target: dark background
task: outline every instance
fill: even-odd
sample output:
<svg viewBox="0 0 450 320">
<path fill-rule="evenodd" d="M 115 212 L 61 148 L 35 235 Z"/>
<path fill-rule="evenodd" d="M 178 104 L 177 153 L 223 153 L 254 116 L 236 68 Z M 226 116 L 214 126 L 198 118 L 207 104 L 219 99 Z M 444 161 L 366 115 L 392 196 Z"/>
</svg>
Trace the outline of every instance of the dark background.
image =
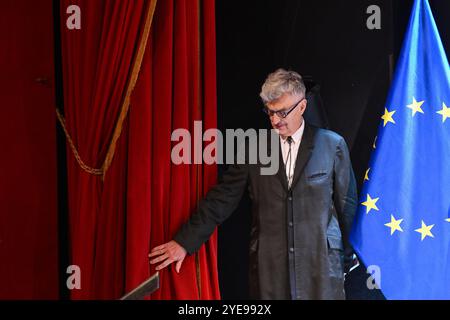
<svg viewBox="0 0 450 320">
<path fill-rule="evenodd" d="M 351 151 L 352 162 L 360 191 L 381 115 L 383 110 L 396 60 L 401 47 L 413 0 L 339 0 L 335 1 L 315 0 L 251 0 L 241 1 L 217 0 L 216 4 L 217 36 L 218 94 L 218 123 L 220 129 L 251 128 L 266 128 L 269 124 L 267 117 L 261 111 L 262 106 L 259 96 L 261 86 L 268 74 L 281 67 L 294 70 L 320 86 L 320 103 L 309 104 L 309 108 L 322 109 L 326 126 L 344 137 Z M 219 271 L 222 299 L 248 299 L 248 249 L 250 222 L 250 202 L 246 194 L 237 210 L 219 229 Z M 368 290 L 366 286 L 367 275 L 363 266 L 351 272 L 346 281 L 347 299 L 384 299 L 379 290 Z M 450 50 L 450 0 L 429 0 L 447 54 Z M 365 24 L 370 15 L 365 12 L 370 5 L 377 5 L 381 8 L 382 30 L 369 30 Z"/>
</svg>

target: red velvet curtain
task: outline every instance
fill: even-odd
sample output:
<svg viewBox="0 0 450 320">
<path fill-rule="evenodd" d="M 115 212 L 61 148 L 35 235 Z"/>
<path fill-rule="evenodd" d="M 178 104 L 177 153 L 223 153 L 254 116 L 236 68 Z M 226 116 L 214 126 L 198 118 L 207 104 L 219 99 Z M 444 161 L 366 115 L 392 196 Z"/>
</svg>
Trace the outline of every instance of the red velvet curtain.
<svg viewBox="0 0 450 320">
<path fill-rule="evenodd" d="M 217 169 L 216 165 L 186 165 L 176 166 L 171 163 L 171 132 L 178 128 L 188 129 L 193 137 L 194 121 L 202 121 L 204 130 L 217 127 L 216 100 L 215 21 L 214 1 L 166 0 L 158 2 L 153 21 L 151 38 L 149 42 L 141 72 L 141 76 L 134 93 L 130 115 L 129 160 L 128 172 L 129 182 L 127 231 L 135 235 L 128 239 L 128 254 L 127 265 L 132 270 L 139 270 L 139 273 L 131 274 L 127 273 L 127 286 L 129 290 L 148 275 L 148 262 L 141 259 L 148 249 L 138 245 L 149 238 L 151 248 L 171 240 L 182 223 L 186 221 L 195 208 L 198 201 L 216 181 Z M 174 269 L 170 268 L 161 272 L 161 289 L 153 295 L 153 299 L 220 299 L 217 271 L 217 258 L 216 233 L 210 241 L 195 255 L 189 257 L 184 261 L 181 274 L 177 274 Z"/>
<path fill-rule="evenodd" d="M 63 0 L 61 5 L 62 45 L 65 111 L 67 129 L 84 163 L 94 168 L 100 168 L 106 156 L 122 106 L 138 43 L 145 19 L 148 5 L 147 1 L 139 0 L 122 0 L 118 1 L 96 0 Z M 96 176 L 82 170 L 74 157 L 72 150 L 68 147 L 68 200 L 69 210 L 71 263 L 81 268 L 81 290 L 72 290 L 72 299 L 111 299 L 120 297 L 124 293 L 126 208 L 127 176 L 127 122 L 125 122 L 123 132 L 119 139 L 114 159 L 103 181 L 101 176 Z M 71 5 L 77 5 L 81 10 L 81 30 L 69 30 L 66 26 L 66 9 Z"/>
<path fill-rule="evenodd" d="M 0 166 L 0 299 L 57 299 L 59 294 L 58 285 L 58 259 L 57 186 L 56 141 L 54 85 L 52 0 L 44 0 L 37 2 L 26 0 L 1 0 L 0 5 L 0 122 L 0 143 L 1 147 Z"/>
<path fill-rule="evenodd" d="M 73 299 L 113 299 L 119 297 L 152 274 L 147 257 L 150 248 L 171 239 L 178 228 L 192 212 L 198 200 L 216 180 L 216 166 L 176 166 L 171 163 L 171 131 L 177 128 L 193 128 L 194 120 L 203 120 L 205 128 L 216 126 L 214 2 L 210 0 L 201 1 L 181 0 L 159 0 L 157 4 L 150 36 L 136 87 L 132 96 L 129 116 L 125 120 L 112 163 L 104 178 L 83 171 L 68 147 L 68 177 L 71 262 L 81 268 L 81 290 L 72 291 Z M 100 168 L 108 150 L 131 76 L 141 38 L 150 1 L 138 0 L 109 1 L 105 0 L 62 0 L 62 34 L 65 113 L 67 130 L 83 161 L 91 167 Z M 196 255 L 186 259 L 180 275 L 170 268 L 161 272 L 161 289 L 152 297 L 156 299 L 216 299 L 220 297 L 217 282 L 216 235 Z M 65 26 L 66 8 L 70 5 L 79 5 L 82 13 L 82 30 L 68 30 Z"/>
</svg>

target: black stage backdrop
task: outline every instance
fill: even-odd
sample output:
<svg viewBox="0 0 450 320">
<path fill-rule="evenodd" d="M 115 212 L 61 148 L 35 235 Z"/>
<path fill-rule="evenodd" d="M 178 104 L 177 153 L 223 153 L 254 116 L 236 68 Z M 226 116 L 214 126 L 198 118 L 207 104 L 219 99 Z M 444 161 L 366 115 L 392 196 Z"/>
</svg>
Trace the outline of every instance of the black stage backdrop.
<svg viewBox="0 0 450 320">
<path fill-rule="evenodd" d="M 308 89 L 313 88 L 314 97 L 309 105 L 308 117 L 342 135 L 346 140 L 351 150 L 352 161 L 359 188 L 362 183 L 385 102 L 396 60 L 400 51 L 412 4 L 412 0 L 340 0 L 336 1 L 314 0 L 252 0 L 240 1 L 216 0 L 218 76 L 218 121 L 220 129 L 253 128 L 267 128 L 269 124 L 267 117 L 261 111 L 262 106 L 259 96 L 260 88 L 267 74 L 280 67 L 296 70 L 308 81 Z M 248 299 L 248 250 L 250 222 L 250 203 L 248 196 L 244 196 L 239 208 L 219 229 L 219 274 L 223 299 Z M 347 299 L 384 299 L 379 290 L 367 290 L 366 283 L 368 277 L 363 266 L 352 272 L 346 280 Z M 450 0 L 429 0 L 448 55 L 450 51 Z M 370 5 L 377 5 L 381 10 L 381 30 L 369 30 L 365 24 L 370 15 L 366 11 Z"/>
</svg>

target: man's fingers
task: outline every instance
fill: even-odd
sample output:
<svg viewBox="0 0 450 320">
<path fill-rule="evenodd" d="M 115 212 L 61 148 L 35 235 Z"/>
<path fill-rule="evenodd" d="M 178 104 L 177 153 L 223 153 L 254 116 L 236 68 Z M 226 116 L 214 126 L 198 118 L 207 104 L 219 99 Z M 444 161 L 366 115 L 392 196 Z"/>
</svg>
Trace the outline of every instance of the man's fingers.
<svg viewBox="0 0 450 320">
<path fill-rule="evenodd" d="M 174 262 L 177 262 L 175 268 L 177 273 L 179 273 L 184 259 L 186 255 L 186 251 L 179 244 L 174 241 L 169 242 L 154 248 L 151 251 L 148 255 L 149 259 L 154 257 L 154 259 L 150 261 L 150 264 L 157 264 L 161 262 L 155 269 L 159 271 L 165 268 Z"/>
<path fill-rule="evenodd" d="M 152 249 L 151 252 L 154 252 L 163 250 L 166 246 L 166 244 L 162 244 L 164 245 L 161 245 Z"/>
<path fill-rule="evenodd" d="M 178 261 L 176 265 L 176 272 L 179 273 L 183 262 L 185 260 L 183 259 L 182 259 Z"/>
<path fill-rule="evenodd" d="M 159 250 L 157 251 L 153 251 L 147 256 L 150 257 L 158 256 L 160 255 L 164 253 L 164 252 L 163 250 Z"/>
<path fill-rule="evenodd" d="M 172 260 L 167 259 L 165 262 L 159 265 L 155 268 L 158 272 L 159 271 L 165 268 L 173 262 Z"/>
<path fill-rule="evenodd" d="M 151 264 L 155 264 L 159 262 L 163 261 L 169 258 L 168 254 L 165 254 L 155 259 L 150 261 Z"/>
</svg>

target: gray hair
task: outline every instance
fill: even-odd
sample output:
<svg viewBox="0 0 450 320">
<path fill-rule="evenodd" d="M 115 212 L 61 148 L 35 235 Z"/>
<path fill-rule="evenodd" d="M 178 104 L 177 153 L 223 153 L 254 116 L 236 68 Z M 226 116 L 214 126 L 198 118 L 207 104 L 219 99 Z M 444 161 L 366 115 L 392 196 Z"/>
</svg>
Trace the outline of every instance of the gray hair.
<svg viewBox="0 0 450 320">
<path fill-rule="evenodd" d="M 265 104 L 269 103 L 280 98 L 284 94 L 286 93 L 294 95 L 299 95 L 305 97 L 306 93 L 306 89 L 302 78 L 297 72 L 291 71 L 287 71 L 283 69 L 279 69 L 269 75 L 266 80 L 262 87 L 262 92 L 261 90 L 260 96 Z"/>
</svg>

